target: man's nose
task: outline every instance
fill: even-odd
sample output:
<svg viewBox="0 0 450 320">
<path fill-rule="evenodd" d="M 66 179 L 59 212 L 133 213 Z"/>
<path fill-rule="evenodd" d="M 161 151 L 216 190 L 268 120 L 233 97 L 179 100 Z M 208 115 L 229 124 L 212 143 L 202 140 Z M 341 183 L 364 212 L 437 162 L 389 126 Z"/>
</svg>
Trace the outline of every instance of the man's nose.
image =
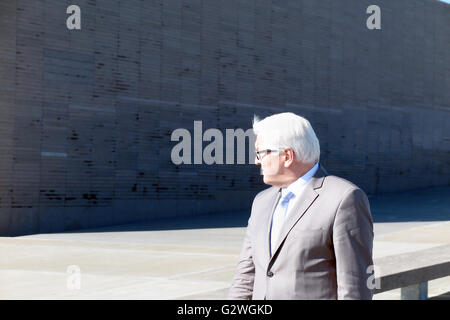
<svg viewBox="0 0 450 320">
<path fill-rule="evenodd" d="M 255 156 L 255 165 L 261 165 L 261 161 Z"/>
</svg>

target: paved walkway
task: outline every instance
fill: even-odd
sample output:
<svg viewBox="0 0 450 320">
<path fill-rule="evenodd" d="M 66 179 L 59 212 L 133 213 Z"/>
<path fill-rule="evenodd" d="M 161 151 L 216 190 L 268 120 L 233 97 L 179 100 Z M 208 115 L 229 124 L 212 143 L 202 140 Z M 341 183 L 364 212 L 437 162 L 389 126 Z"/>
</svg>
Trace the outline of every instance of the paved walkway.
<svg viewBox="0 0 450 320">
<path fill-rule="evenodd" d="M 0 299 L 225 299 L 235 268 L 249 212 L 230 214 L 155 221 L 150 224 L 138 224 L 67 233 L 46 234 L 9 238 L 0 236 Z M 374 258 L 414 251 L 450 243 L 450 186 L 392 195 L 379 195 L 370 198 L 375 225 Z M 450 277 L 429 281 L 429 297 L 450 299 Z M 375 295 L 374 299 L 400 299 L 400 289 Z"/>
</svg>

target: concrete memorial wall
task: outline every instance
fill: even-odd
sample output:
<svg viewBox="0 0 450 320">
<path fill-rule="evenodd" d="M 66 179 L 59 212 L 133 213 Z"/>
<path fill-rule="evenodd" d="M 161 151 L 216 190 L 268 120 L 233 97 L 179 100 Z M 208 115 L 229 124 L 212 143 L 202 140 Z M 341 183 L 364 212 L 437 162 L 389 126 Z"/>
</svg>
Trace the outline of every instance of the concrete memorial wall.
<svg viewBox="0 0 450 320">
<path fill-rule="evenodd" d="M 6 0 L 0 3 L 0 235 L 9 236 L 34 233 L 55 232 L 161 218 L 248 210 L 256 193 L 264 188 L 258 168 L 248 162 L 249 144 L 247 140 L 244 164 L 238 164 L 239 148 L 227 143 L 226 130 L 250 129 L 255 114 L 261 117 L 280 112 L 294 112 L 310 120 L 321 142 L 321 162 L 329 172 L 351 180 L 369 193 L 390 192 L 450 184 L 450 5 L 433 0 L 359 1 L 269 0 L 253 1 L 177 1 L 100 0 L 57 1 Z M 179 128 L 189 131 L 191 138 L 191 163 L 174 164 L 172 153 L 179 142 L 173 139 L 172 133 Z M 208 164 L 203 157 L 208 150 L 217 163 Z"/>
</svg>

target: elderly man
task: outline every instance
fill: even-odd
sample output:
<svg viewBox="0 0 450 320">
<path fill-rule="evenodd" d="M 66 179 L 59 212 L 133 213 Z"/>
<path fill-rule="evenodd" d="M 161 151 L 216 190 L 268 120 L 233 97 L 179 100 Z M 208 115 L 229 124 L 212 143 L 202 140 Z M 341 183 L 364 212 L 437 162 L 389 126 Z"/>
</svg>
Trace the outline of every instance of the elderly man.
<svg viewBox="0 0 450 320">
<path fill-rule="evenodd" d="M 256 164 L 261 166 L 264 183 L 273 186 L 257 194 L 254 200 L 236 272 L 229 293 L 229 299 L 372 299 L 369 280 L 373 277 L 372 270 L 373 223 L 367 197 L 363 191 L 349 181 L 330 175 L 319 164 L 320 149 L 319 142 L 312 127 L 306 119 L 292 113 L 281 113 L 254 122 L 253 129 L 256 136 Z"/>
</svg>

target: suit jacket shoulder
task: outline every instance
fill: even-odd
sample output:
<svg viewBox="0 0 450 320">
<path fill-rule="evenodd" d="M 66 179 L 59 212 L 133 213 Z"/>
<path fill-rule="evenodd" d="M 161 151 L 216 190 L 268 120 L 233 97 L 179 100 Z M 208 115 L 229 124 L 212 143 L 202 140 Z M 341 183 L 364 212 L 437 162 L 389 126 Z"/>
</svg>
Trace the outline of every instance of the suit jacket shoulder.
<svg viewBox="0 0 450 320">
<path fill-rule="evenodd" d="M 255 197 L 255 199 L 262 197 L 264 197 L 266 195 L 270 195 L 275 193 L 279 191 L 280 189 L 280 188 L 272 186 L 270 187 L 265 189 L 259 192 L 258 193 Z"/>
<path fill-rule="evenodd" d="M 341 197 L 348 193 L 352 191 L 357 190 L 364 192 L 363 190 L 353 183 L 343 178 L 337 176 L 331 175 L 327 175 L 324 180 L 322 187 L 324 192 L 330 192 L 337 198 Z"/>
<path fill-rule="evenodd" d="M 254 201 L 258 200 L 267 196 L 271 196 L 279 192 L 280 188 L 273 186 L 270 187 L 265 189 L 261 191 L 255 196 Z"/>
<path fill-rule="evenodd" d="M 263 216 L 270 215 L 270 208 L 268 212 L 267 208 L 273 206 L 280 192 L 280 188 L 272 186 L 263 190 L 256 195 L 253 201 L 250 219 L 254 219 L 256 215 L 259 217 Z"/>
</svg>

